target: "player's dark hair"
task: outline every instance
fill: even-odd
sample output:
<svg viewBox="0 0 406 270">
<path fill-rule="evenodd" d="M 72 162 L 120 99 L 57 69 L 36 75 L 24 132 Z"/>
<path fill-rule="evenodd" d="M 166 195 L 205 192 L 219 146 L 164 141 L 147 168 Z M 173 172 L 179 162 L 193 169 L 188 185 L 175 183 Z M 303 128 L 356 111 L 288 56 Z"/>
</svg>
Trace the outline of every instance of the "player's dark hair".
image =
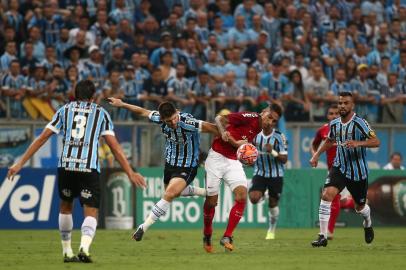
<svg viewBox="0 0 406 270">
<path fill-rule="evenodd" d="M 402 154 L 399 152 L 394 152 L 390 155 L 390 159 L 391 159 L 396 156 L 399 156 L 402 161 L 403 159 Z"/>
<path fill-rule="evenodd" d="M 353 98 L 353 96 L 351 92 L 345 91 L 343 91 L 339 93 L 339 96 L 344 97 L 348 97 L 349 95 L 349 97 Z"/>
<path fill-rule="evenodd" d="M 279 116 L 280 118 L 282 115 L 282 107 L 280 105 L 273 103 L 269 106 L 270 111 L 272 111 L 276 112 Z"/>
<path fill-rule="evenodd" d="M 329 107 L 328 109 L 338 109 L 338 104 L 336 103 L 332 103 Z"/>
<path fill-rule="evenodd" d="M 165 119 L 169 118 L 175 114 L 176 112 L 176 108 L 173 103 L 168 102 L 164 102 L 159 105 L 158 109 L 161 119 Z"/>
<path fill-rule="evenodd" d="M 75 88 L 75 96 L 76 100 L 88 100 L 92 99 L 96 91 L 96 88 L 94 84 L 91 80 L 83 80 L 79 82 L 78 82 Z"/>
</svg>

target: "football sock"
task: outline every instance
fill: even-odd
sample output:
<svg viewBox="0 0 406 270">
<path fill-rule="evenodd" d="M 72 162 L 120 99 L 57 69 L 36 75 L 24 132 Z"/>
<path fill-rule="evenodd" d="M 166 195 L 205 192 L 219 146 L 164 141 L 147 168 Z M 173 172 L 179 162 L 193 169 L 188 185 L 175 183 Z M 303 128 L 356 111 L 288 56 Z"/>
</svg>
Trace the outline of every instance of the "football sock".
<svg viewBox="0 0 406 270">
<path fill-rule="evenodd" d="M 236 228 L 240 220 L 244 213 L 244 210 L 246 205 L 246 201 L 235 201 L 235 203 L 230 212 L 228 223 L 224 236 L 231 237 L 235 228 Z"/>
<path fill-rule="evenodd" d="M 59 217 L 59 229 L 61 237 L 61 241 L 63 250 L 63 256 L 65 253 L 68 257 L 72 257 L 74 255 L 71 246 L 71 236 L 72 232 L 73 224 L 72 214 L 61 214 L 60 212 Z"/>
<path fill-rule="evenodd" d="M 80 247 L 79 249 L 82 249 L 84 253 L 89 253 L 89 248 L 95 235 L 97 224 L 97 219 L 91 216 L 87 216 L 84 220 L 81 227 L 81 231 L 82 233 Z"/>
<path fill-rule="evenodd" d="M 319 208 L 319 214 L 320 230 L 320 234 L 325 235 L 323 236 L 327 237 L 328 224 L 330 217 L 331 206 L 331 202 L 327 201 L 321 200 Z"/>
<path fill-rule="evenodd" d="M 329 220 L 328 225 L 328 232 L 332 234 L 334 233 L 334 232 L 336 221 L 340 213 L 340 203 L 341 195 L 339 194 L 337 194 L 334 198 L 331 204 L 331 211 Z"/>
<path fill-rule="evenodd" d="M 215 207 L 209 207 L 206 201 L 205 200 L 204 207 L 204 231 L 204 235 L 212 235 L 213 227 L 212 229 L 212 224 L 215 213 Z"/>
<path fill-rule="evenodd" d="M 166 214 L 169 208 L 170 204 L 171 203 L 163 199 L 162 199 L 156 203 L 152 209 L 150 214 L 149 214 L 147 218 L 142 225 L 144 232 L 154 223 L 162 216 Z"/>
<path fill-rule="evenodd" d="M 275 231 L 277 223 L 279 216 L 279 208 L 277 205 L 276 207 L 270 208 L 269 209 L 269 230 L 273 233 L 275 233 Z"/>
<path fill-rule="evenodd" d="M 180 195 L 183 196 L 196 196 L 194 195 L 201 196 L 206 196 L 206 189 L 194 186 L 191 186 L 189 185 L 182 191 Z"/>
<path fill-rule="evenodd" d="M 372 225 L 370 213 L 370 208 L 366 203 L 364 207 L 361 211 L 357 211 L 364 219 L 363 227 L 364 226 L 366 228 L 373 226 Z"/>
</svg>

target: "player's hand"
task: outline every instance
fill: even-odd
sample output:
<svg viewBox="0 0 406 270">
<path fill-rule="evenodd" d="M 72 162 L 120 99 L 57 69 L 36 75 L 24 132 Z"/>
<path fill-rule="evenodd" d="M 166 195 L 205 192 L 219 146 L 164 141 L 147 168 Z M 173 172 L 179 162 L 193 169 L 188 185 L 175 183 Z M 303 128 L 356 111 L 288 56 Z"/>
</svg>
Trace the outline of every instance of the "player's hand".
<svg viewBox="0 0 406 270">
<path fill-rule="evenodd" d="M 357 142 L 359 141 L 349 140 L 343 143 L 343 145 L 347 148 L 355 148 L 359 146 L 359 142 Z"/>
<path fill-rule="evenodd" d="M 124 103 L 121 99 L 111 97 L 106 99 L 109 101 L 109 104 L 115 107 L 121 107 L 125 104 Z"/>
<path fill-rule="evenodd" d="M 227 131 L 226 131 L 222 133 L 221 136 L 223 141 L 228 142 L 230 138 L 230 133 Z"/>
<path fill-rule="evenodd" d="M 312 155 L 314 156 L 309 160 L 311 161 L 309 161 L 311 166 L 315 168 L 316 168 L 318 164 L 318 159 L 320 158 L 316 155 Z"/>
<path fill-rule="evenodd" d="M 131 181 L 135 186 L 140 187 L 144 189 L 147 187 L 146 183 L 144 178 L 140 173 L 132 172 L 129 178 L 130 178 Z"/>
<path fill-rule="evenodd" d="M 272 144 L 265 144 L 264 147 L 265 147 L 265 151 L 269 153 L 271 153 L 273 149 L 273 148 Z"/>
<path fill-rule="evenodd" d="M 15 174 L 16 174 L 20 171 L 22 167 L 23 166 L 18 163 L 16 163 L 10 167 L 7 174 L 7 179 L 11 181 L 15 180 L 14 179 Z"/>
</svg>

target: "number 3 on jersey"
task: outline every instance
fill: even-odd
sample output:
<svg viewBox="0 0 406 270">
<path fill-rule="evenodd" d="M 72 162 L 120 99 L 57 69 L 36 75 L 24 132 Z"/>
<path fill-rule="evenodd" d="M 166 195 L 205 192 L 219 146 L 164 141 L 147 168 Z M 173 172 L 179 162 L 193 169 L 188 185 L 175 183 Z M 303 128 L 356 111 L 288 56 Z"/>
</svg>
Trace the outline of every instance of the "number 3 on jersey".
<svg viewBox="0 0 406 270">
<path fill-rule="evenodd" d="M 85 128 L 87 121 L 87 117 L 82 115 L 76 115 L 73 120 L 75 122 L 75 126 L 72 130 L 71 136 L 75 139 L 82 139 L 85 133 Z"/>
</svg>

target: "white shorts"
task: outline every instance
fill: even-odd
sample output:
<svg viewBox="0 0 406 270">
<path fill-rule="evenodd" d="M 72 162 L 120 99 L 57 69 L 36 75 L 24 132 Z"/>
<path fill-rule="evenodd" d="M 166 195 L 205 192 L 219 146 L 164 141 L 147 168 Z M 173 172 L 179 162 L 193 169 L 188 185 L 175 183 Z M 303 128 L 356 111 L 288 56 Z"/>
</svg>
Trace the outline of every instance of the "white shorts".
<svg viewBox="0 0 406 270">
<path fill-rule="evenodd" d="M 227 158 L 211 149 L 210 148 L 207 158 L 205 162 L 206 178 L 206 188 L 208 196 L 213 196 L 219 193 L 220 184 L 222 178 L 232 191 L 237 187 L 242 186 L 247 187 L 248 183 L 246 175 L 242 165 L 239 161 Z"/>
</svg>

